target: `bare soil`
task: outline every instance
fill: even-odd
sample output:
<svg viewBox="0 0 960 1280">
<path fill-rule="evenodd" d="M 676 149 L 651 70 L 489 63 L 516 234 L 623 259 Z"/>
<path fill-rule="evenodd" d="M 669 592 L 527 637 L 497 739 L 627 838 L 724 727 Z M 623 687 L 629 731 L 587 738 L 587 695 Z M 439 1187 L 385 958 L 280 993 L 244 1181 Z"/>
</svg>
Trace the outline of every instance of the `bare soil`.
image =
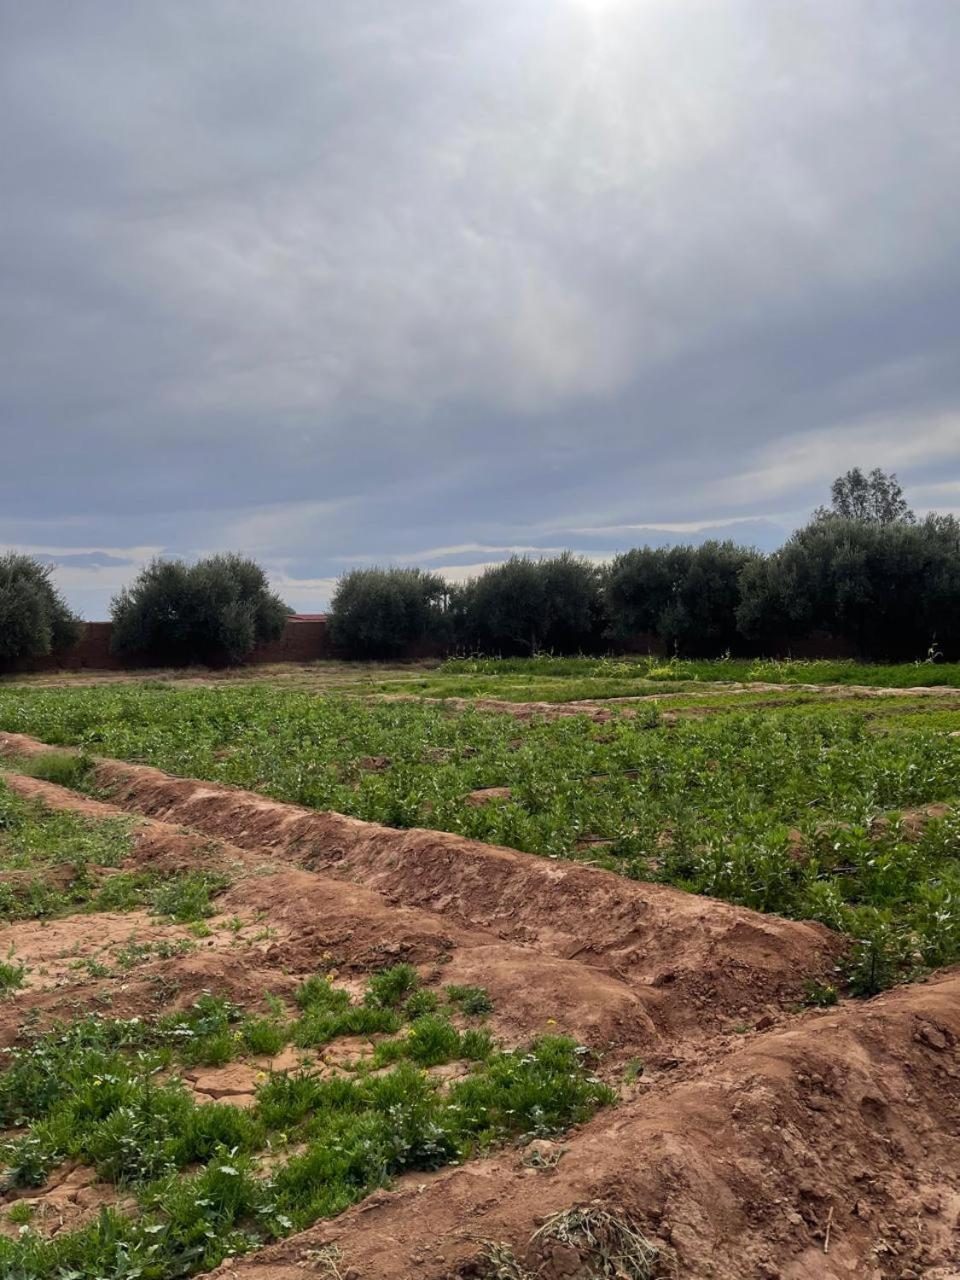
<svg viewBox="0 0 960 1280">
<path fill-rule="evenodd" d="M 960 971 L 829 1011 L 797 1010 L 805 981 L 828 978 L 844 944 L 821 926 L 783 920 L 582 866 L 555 862 L 441 833 L 392 829 L 276 803 L 250 793 L 165 775 L 147 767 L 100 760 L 94 777 L 114 802 L 103 804 L 45 782 L 6 775 L 19 792 L 96 816 L 138 815 L 131 865 L 219 868 L 232 877 L 207 937 L 186 954 L 148 960 L 121 974 L 98 978 L 72 965 L 87 944 L 110 948 L 114 916 L 85 916 L 0 929 L 0 947 L 23 946 L 48 977 L 0 1004 L 0 1043 L 13 1043 L 27 1014 L 43 1023 L 97 1006 L 123 1016 L 183 1006 L 210 989 L 255 1008 L 267 992 L 287 1001 L 303 976 L 320 971 L 357 988 L 371 967 L 410 959 L 428 983 L 483 985 L 493 1000 L 492 1030 L 510 1045 L 545 1031 L 570 1033 L 601 1052 L 601 1074 L 618 1086 L 622 1101 L 543 1151 L 513 1149 L 435 1175 L 411 1177 L 328 1222 L 218 1269 L 220 1280 L 300 1280 L 311 1273 L 363 1280 L 443 1280 L 482 1276 L 483 1241 L 502 1242 L 540 1280 L 589 1280 L 596 1266 L 571 1246 L 530 1241 L 549 1214 L 595 1202 L 629 1220 L 661 1248 L 660 1276 L 776 1280 L 958 1280 L 960 1271 Z M 290 1049 L 280 1061 L 258 1060 L 196 1071 L 191 1083 L 198 1097 L 248 1104 L 260 1070 L 294 1063 Z M 118 918 L 144 938 L 181 938 L 182 928 L 134 913 Z M 47 748 L 7 734 L 0 744 L 9 754 Z M 62 1170 L 36 1199 L 50 1198 L 74 1175 Z M 335 1071 L 344 1048 L 341 1044 L 321 1055 L 321 1069 Z"/>
</svg>

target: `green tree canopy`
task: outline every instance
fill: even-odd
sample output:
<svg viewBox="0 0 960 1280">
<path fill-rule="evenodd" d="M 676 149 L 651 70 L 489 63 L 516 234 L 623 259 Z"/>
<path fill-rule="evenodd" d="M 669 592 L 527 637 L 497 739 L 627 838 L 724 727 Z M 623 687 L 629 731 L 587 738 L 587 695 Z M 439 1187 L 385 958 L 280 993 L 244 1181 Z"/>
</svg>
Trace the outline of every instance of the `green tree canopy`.
<svg viewBox="0 0 960 1280">
<path fill-rule="evenodd" d="M 9 666 L 21 660 L 44 656 L 75 644 L 80 635 L 80 623 L 68 608 L 52 581 L 52 568 L 27 555 L 12 553 L 0 556 L 0 666 Z"/>
<path fill-rule="evenodd" d="M 818 520 L 837 518 L 881 525 L 915 522 L 915 515 L 908 506 L 901 486 L 894 473 L 886 473 L 876 467 L 866 476 L 860 468 L 855 467 L 835 479 L 831 487 L 831 506 L 818 508 L 813 517 Z"/>
<path fill-rule="evenodd" d="M 339 579 L 333 598 L 328 621 L 331 640 L 344 656 L 356 658 L 387 658 L 405 654 L 415 647 L 428 642 L 443 643 L 449 632 L 448 602 L 451 590 L 440 576 L 414 568 L 373 568 L 351 570 Z"/>
<path fill-rule="evenodd" d="M 186 665 L 194 662 L 212 665 L 240 662 L 259 644 L 279 638 L 291 611 L 270 588 L 264 571 L 255 562 L 235 553 L 211 556 L 189 565 L 180 560 L 154 560 L 142 570 L 130 588 L 123 589 L 110 604 L 113 622 L 112 645 L 114 651 L 129 658 L 166 665 Z"/>
</svg>

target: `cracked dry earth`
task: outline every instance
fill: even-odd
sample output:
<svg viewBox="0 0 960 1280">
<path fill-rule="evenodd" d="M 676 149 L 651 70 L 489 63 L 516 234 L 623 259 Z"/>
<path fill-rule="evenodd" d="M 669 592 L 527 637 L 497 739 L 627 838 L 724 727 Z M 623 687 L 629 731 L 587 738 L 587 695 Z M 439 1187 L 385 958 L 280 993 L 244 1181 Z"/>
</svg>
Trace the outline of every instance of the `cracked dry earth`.
<svg viewBox="0 0 960 1280">
<path fill-rule="evenodd" d="M 830 1010 L 798 1010 L 805 983 L 830 975 L 844 944 L 821 926 L 788 921 L 574 864 L 562 864 L 436 832 L 396 831 L 333 814 L 303 810 L 230 788 L 171 777 L 145 766 L 97 761 L 93 780 L 110 805 L 11 772 L 8 785 L 47 804 L 109 817 L 120 811 L 138 817 L 131 864 L 171 871 L 201 866 L 230 874 L 208 937 L 193 950 L 150 959 L 119 976 L 94 977 L 71 962 L 117 943 L 130 929 L 175 938 L 184 931 L 151 918 L 66 917 L 41 927 L 29 921 L 0 930 L 0 945 L 31 956 L 29 986 L 0 1004 L 0 1044 L 13 1045 L 27 1016 L 41 1025 L 97 1006 L 123 1017 L 186 1006 L 204 989 L 259 1008 L 266 993 L 286 1001 L 305 976 L 321 971 L 359 992 L 370 969 L 404 959 L 416 965 L 426 983 L 481 984 L 493 999 L 492 1031 L 510 1046 L 549 1030 L 568 1033 L 600 1053 L 600 1074 L 618 1087 L 620 1100 L 539 1153 L 515 1147 L 430 1175 L 409 1175 L 339 1216 L 217 1268 L 217 1280 L 299 1280 L 311 1274 L 364 1280 L 534 1275 L 550 1280 L 608 1275 L 574 1247 L 535 1234 L 551 1214 L 577 1206 L 602 1206 L 636 1225 L 661 1250 L 650 1276 L 766 1280 L 960 1280 L 960 971 L 947 970 L 869 1001 L 847 1001 Z M 88 1170 L 63 1168 L 34 1198 L 50 1230 L 75 1225 L 116 1191 L 95 1183 Z M 300 1050 L 196 1071 L 189 1082 L 197 1097 L 248 1105 L 260 1071 L 299 1066 Z M 493 1272 L 479 1262 L 485 1240 L 508 1246 L 521 1270 Z M 312 1058 L 314 1069 L 332 1072 L 358 1045 L 332 1045 Z M 47 749 L 32 740 L 5 734 L 0 749 L 18 755 Z"/>
</svg>

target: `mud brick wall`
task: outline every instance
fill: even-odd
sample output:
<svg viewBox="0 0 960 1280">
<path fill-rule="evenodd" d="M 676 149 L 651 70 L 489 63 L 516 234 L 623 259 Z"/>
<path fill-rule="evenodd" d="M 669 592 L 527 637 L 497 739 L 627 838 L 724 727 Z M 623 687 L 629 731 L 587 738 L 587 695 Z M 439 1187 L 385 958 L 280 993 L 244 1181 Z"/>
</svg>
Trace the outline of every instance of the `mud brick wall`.
<svg viewBox="0 0 960 1280">
<path fill-rule="evenodd" d="M 246 659 L 247 665 L 307 663 L 336 656 L 329 634 L 326 617 L 322 615 L 292 616 L 287 622 L 283 634 L 277 641 L 258 647 Z M 63 670 L 115 670 L 136 667 L 110 653 L 110 639 L 112 626 L 111 622 L 86 622 L 78 645 L 61 653 L 21 663 L 14 669 L 23 673 Z M 782 646 L 770 645 L 770 652 L 788 654 L 795 657 L 843 658 L 857 656 L 853 646 L 821 633 L 801 641 L 783 642 Z M 665 648 L 655 635 L 638 634 L 619 646 L 621 652 L 662 656 Z M 442 646 L 425 642 L 409 649 L 404 658 L 409 661 L 443 656 Z"/>
<path fill-rule="evenodd" d="M 18 664 L 16 670 L 24 673 L 63 670 L 117 670 L 133 666 L 110 652 L 111 622 L 86 622 L 77 645 L 65 651 Z M 280 640 L 257 648 L 248 657 L 247 664 L 284 663 L 304 663 L 331 656 L 331 649 L 325 616 L 307 618 L 292 617 L 287 622 Z"/>
<path fill-rule="evenodd" d="M 246 659 L 247 664 L 284 663 L 302 663 L 332 656 L 326 619 L 322 617 L 301 619 L 296 617 L 289 619 L 280 640 L 258 647 Z"/>
</svg>

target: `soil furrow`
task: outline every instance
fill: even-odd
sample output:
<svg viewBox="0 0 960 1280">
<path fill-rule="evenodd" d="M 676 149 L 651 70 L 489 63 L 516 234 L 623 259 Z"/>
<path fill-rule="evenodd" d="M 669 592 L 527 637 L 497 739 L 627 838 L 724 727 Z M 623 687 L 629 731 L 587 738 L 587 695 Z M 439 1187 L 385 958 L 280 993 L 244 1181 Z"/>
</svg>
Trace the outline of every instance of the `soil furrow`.
<svg viewBox="0 0 960 1280">
<path fill-rule="evenodd" d="M 29 988 L 3 1005 L 0 1034 L 9 1044 L 26 1012 L 42 1021 L 96 1008 L 121 1017 L 183 1006 L 207 988 L 254 1007 L 266 992 L 288 999 L 301 975 L 328 971 L 347 984 L 371 968 L 408 958 L 431 983 L 483 984 L 494 1000 L 493 1030 L 511 1044 L 546 1030 L 570 1032 L 602 1052 L 602 1073 L 616 1078 L 627 1058 L 644 1061 L 623 1103 L 558 1142 L 508 1152 L 434 1175 L 418 1175 L 329 1221 L 217 1270 L 222 1280 L 297 1280 L 308 1272 L 367 1280 L 440 1280 L 483 1275 L 481 1240 L 507 1245 L 526 1274 L 548 1280 L 593 1276 L 596 1259 L 568 1243 L 529 1241 L 549 1215 L 592 1203 L 611 1209 L 640 1229 L 661 1251 L 658 1275 L 710 1280 L 838 1280 L 842 1278 L 955 1280 L 960 1262 L 960 972 L 863 1003 L 791 1015 L 787 1009 L 805 980 L 829 973 L 841 944 L 827 929 L 773 918 L 676 891 L 435 832 L 399 831 L 277 803 L 251 793 L 175 778 L 144 766 L 98 761 L 93 774 L 115 803 L 99 802 L 45 782 L 9 773 L 7 783 L 21 794 L 98 818 L 136 815 L 131 864 L 172 871 L 201 867 L 231 874 L 212 925 L 234 920 L 189 954 L 149 961 L 123 977 Z M 2 936 L 32 929 L 34 946 L 63 949 L 68 928 L 97 937 L 97 915 L 7 927 Z M 48 747 L 6 734 L 0 749 L 19 754 Z"/>
<path fill-rule="evenodd" d="M 705 1280 L 879 1280 L 883 1278 L 953 1280 L 960 1264 L 960 1063 L 960 975 L 955 971 L 927 984 L 893 991 L 861 1007 L 849 1006 L 766 1036 L 705 1070 L 700 1077 L 604 1113 L 560 1144 L 563 1153 L 554 1168 L 533 1168 L 512 1154 L 443 1173 L 428 1183 L 377 1195 L 338 1218 L 213 1273 L 222 1280 L 298 1280 L 325 1246 L 337 1245 L 339 1275 L 357 1280 L 439 1280 L 485 1274 L 477 1264 L 481 1240 L 506 1242 L 539 1280 L 594 1276 L 572 1248 L 527 1243 L 549 1214 L 596 1201 L 628 1217 L 662 1248 L 662 1269 L 650 1274 Z"/>
<path fill-rule="evenodd" d="M 267 851 L 329 876 L 377 890 L 396 905 L 442 915 L 445 924 L 484 930 L 504 941 L 519 943 L 555 957 L 575 957 L 581 964 L 627 982 L 632 989 L 670 995 L 658 1002 L 671 1031 L 717 1029 L 729 1016 L 761 1016 L 797 1003 L 808 981 L 831 975 L 845 943 L 821 925 L 789 921 L 660 885 L 633 882 L 609 872 L 488 845 L 451 834 L 418 829 L 398 830 L 333 813 L 307 810 L 226 786 L 173 777 L 151 767 L 98 759 L 95 763 L 95 781 L 121 809 L 184 825 L 211 838 L 231 840 L 249 850 Z M 11 754 L 50 749 L 30 738 L 0 734 L 0 751 Z"/>
</svg>

